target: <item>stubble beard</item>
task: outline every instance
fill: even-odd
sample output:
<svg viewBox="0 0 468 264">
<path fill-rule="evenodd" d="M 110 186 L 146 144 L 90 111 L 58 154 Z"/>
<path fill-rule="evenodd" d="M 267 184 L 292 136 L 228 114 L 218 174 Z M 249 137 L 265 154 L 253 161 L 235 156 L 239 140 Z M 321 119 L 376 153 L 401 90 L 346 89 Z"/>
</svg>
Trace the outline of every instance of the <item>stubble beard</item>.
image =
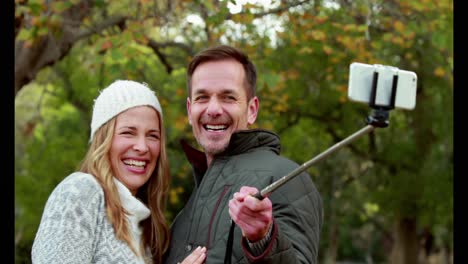
<svg viewBox="0 0 468 264">
<path fill-rule="evenodd" d="M 228 140 L 224 139 L 222 141 L 218 141 L 214 142 L 206 139 L 202 140 L 199 140 L 199 143 L 203 149 L 205 153 L 206 154 L 212 156 L 219 154 L 225 151 L 228 146 L 229 142 L 229 138 Z"/>
</svg>

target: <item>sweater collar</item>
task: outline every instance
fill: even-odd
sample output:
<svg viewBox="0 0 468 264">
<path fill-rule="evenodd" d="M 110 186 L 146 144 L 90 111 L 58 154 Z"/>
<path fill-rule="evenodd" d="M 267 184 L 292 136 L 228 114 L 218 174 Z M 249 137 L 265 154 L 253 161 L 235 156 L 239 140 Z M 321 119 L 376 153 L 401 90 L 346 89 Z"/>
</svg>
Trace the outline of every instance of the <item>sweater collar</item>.
<svg viewBox="0 0 468 264">
<path fill-rule="evenodd" d="M 114 177 L 114 181 L 118 190 L 120 198 L 122 205 L 126 211 L 130 214 L 130 218 L 134 220 L 136 224 L 145 219 L 150 215 L 150 211 L 145 204 L 143 204 L 140 200 L 133 196 L 127 187 L 116 178 Z"/>
</svg>

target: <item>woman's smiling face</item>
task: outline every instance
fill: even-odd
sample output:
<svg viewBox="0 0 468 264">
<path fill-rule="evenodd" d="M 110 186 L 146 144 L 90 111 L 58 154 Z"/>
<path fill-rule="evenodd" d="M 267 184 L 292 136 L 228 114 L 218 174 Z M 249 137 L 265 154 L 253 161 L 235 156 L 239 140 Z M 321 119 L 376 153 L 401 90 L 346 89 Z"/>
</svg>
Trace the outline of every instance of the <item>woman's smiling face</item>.
<svg viewBox="0 0 468 264">
<path fill-rule="evenodd" d="M 161 137 L 159 116 L 154 108 L 147 106 L 138 106 L 127 110 L 121 113 L 117 117 L 110 152 L 111 167 L 115 177 L 128 188 L 133 195 L 137 194 L 138 189 L 146 183 L 151 176 L 157 164 L 161 148 Z"/>
</svg>

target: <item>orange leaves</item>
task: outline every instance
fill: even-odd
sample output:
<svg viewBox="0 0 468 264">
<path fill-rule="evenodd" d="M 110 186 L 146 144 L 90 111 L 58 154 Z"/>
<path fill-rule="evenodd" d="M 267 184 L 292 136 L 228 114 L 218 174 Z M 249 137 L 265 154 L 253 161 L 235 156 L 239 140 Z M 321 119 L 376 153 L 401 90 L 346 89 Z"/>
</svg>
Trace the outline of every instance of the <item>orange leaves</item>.
<svg viewBox="0 0 468 264">
<path fill-rule="evenodd" d="M 324 45 L 323 48 L 324 53 L 328 55 L 330 55 L 333 51 L 333 50 L 330 46 L 326 45 Z"/>
<path fill-rule="evenodd" d="M 314 19 L 317 24 L 322 24 L 327 21 L 328 21 L 328 16 L 315 16 Z"/>
<path fill-rule="evenodd" d="M 287 79 L 294 80 L 298 79 L 299 75 L 299 72 L 297 70 L 291 69 L 289 70 L 284 74 L 286 78 Z"/>
<path fill-rule="evenodd" d="M 100 51 L 104 51 L 108 49 L 112 48 L 113 45 L 111 41 L 109 40 L 105 40 L 107 41 L 104 41 L 101 45 Z"/>
</svg>

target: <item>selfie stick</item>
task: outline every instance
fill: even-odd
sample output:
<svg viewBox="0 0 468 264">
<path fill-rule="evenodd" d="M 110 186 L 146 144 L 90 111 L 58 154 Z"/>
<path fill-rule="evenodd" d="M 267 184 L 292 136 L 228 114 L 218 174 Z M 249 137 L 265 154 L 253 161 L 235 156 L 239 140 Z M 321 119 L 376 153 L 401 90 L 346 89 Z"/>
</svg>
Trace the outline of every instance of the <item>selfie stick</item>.
<svg viewBox="0 0 468 264">
<path fill-rule="evenodd" d="M 312 159 L 304 163 L 299 167 L 263 189 L 254 195 L 257 199 L 262 200 L 270 195 L 274 191 L 287 182 L 307 169 L 314 164 L 322 160 L 326 157 L 360 137 L 372 131 L 377 127 L 387 127 L 389 123 L 388 120 L 389 115 L 388 111 L 394 108 L 394 106 L 396 95 L 396 90 L 398 79 L 398 75 L 394 75 L 390 100 L 390 104 L 387 106 L 379 106 L 375 104 L 378 76 L 378 72 L 374 72 L 370 101 L 369 105 L 373 108 L 372 114 L 366 120 L 367 126 L 356 132 L 350 136 L 332 146 L 327 150 L 318 155 Z"/>
<path fill-rule="evenodd" d="M 307 169 L 314 164 L 322 160 L 326 157 L 333 153 L 337 150 L 345 146 L 361 136 L 370 132 L 376 128 L 372 125 L 367 125 L 367 126 L 343 140 L 337 143 L 331 147 L 327 150 L 318 155 L 312 159 L 304 163 L 299 167 L 263 189 L 253 196 L 260 200 L 261 200 L 267 197 L 274 191 L 287 182 Z"/>
<path fill-rule="evenodd" d="M 398 75 L 394 75 L 392 85 L 390 101 L 389 105 L 385 106 L 377 105 L 375 104 L 378 78 L 378 72 L 374 72 L 369 105 L 373 109 L 370 116 L 368 116 L 366 120 L 367 126 L 356 132 L 350 136 L 334 145 L 327 150 L 318 155 L 312 159 L 304 163 L 299 167 L 266 187 L 254 195 L 257 199 L 262 200 L 270 195 L 274 191 L 287 182 L 304 171 L 311 166 L 321 160 L 360 137 L 372 131 L 377 127 L 387 127 L 389 124 L 388 117 L 389 119 L 389 111 L 394 108 L 396 95 L 396 91 L 398 80 Z M 224 264 L 231 264 L 233 237 L 235 222 L 231 220 L 231 225 L 227 243 Z"/>
</svg>

